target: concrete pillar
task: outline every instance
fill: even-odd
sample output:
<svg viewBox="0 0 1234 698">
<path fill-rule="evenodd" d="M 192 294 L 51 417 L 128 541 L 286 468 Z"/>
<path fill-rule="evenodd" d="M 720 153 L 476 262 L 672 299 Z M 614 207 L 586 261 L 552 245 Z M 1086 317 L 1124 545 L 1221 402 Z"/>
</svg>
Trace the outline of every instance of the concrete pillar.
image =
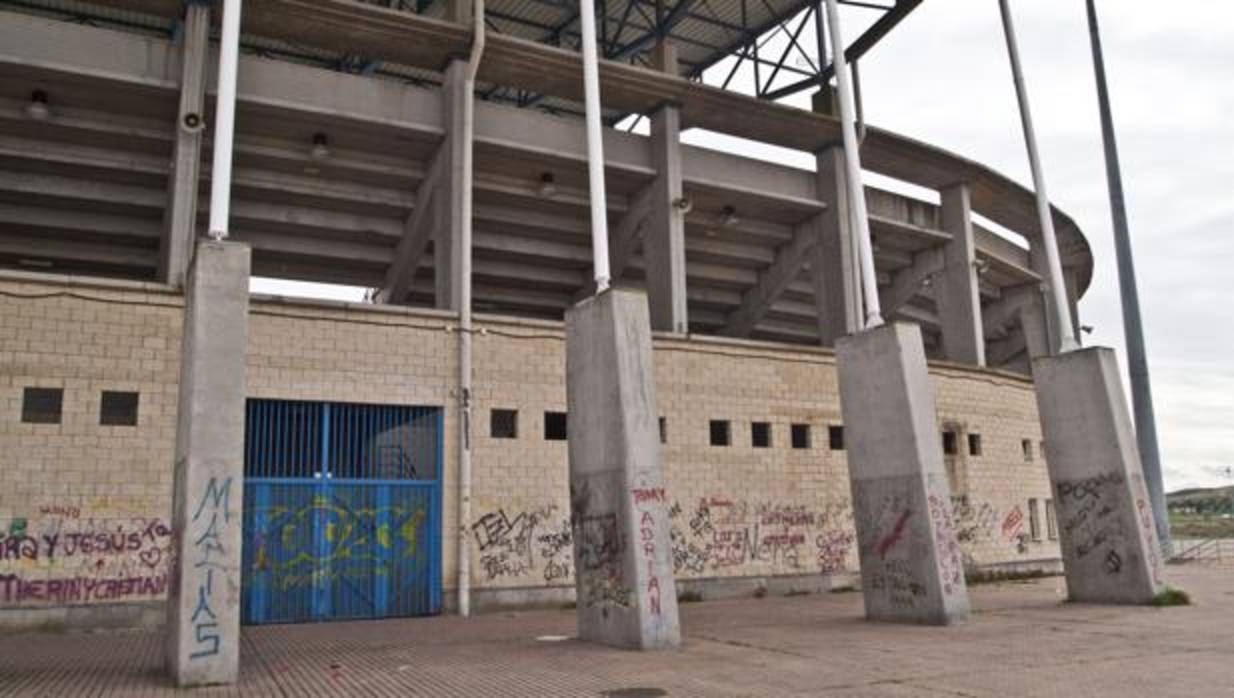
<svg viewBox="0 0 1234 698">
<path fill-rule="evenodd" d="M 1079 298 L 1079 289 L 1078 270 L 1070 265 L 1063 268 L 1064 284 L 1073 328 L 1073 333 L 1078 344 L 1083 344 L 1083 335 L 1078 306 Z"/>
<path fill-rule="evenodd" d="M 846 191 L 845 156 L 842 147 L 838 144 L 816 154 L 816 195 L 829 207 L 815 218 L 819 239 L 810 251 L 809 261 L 818 314 L 818 328 L 822 345 L 833 347 L 840 338 L 855 332 L 860 328 L 862 314 L 857 252 L 853 239 L 851 220 Z"/>
<path fill-rule="evenodd" d="M 195 244 L 202 136 L 205 120 L 205 96 L 210 24 L 210 9 L 208 4 L 190 2 L 186 5 L 181 56 L 181 92 L 171 170 L 168 186 L 168 204 L 165 210 L 163 236 L 161 241 L 158 279 L 176 287 L 183 286 Z"/>
<path fill-rule="evenodd" d="M 458 311 L 461 295 L 463 249 L 461 240 L 463 171 L 462 158 L 463 104 L 466 98 L 465 79 L 467 64 L 465 60 L 452 60 L 446 68 L 443 82 L 446 133 L 443 148 L 444 165 L 438 187 L 433 196 L 433 256 L 435 271 L 435 296 L 437 308 Z"/>
<path fill-rule="evenodd" d="M 1047 304 L 1043 285 L 1038 285 L 1031 297 L 1026 300 L 1019 313 L 1020 328 L 1024 335 L 1026 348 L 1030 359 L 1034 359 L 1050 355 L 1054 350 L 1049 330 L 1049 317 L 1047 313 Z"/>
<path fill-rule="evenodd" d="M 941 227 L 953 237 L 943 248 L 944 270 L 935 280 L 935 295 L 942 331 L 943 354 L 947 360 L 982 366 L 986 364 L 984 333 L 981 311 L 978 274 L 975 266 L 976 252 L 971 221 L 970 187 L 962 183 L 941 190 Z"/>
<path fill-rule="evenodd" d="M 204 241 L 198 244 L 186 286 L 173 501 L 172 525 L 175 532 L 175 567 L 169 588 L 166 656 L 168 671 L 181 687 L 235 682 L 239 668 L 243 459 L 250 252 L 249 246 L 232 242 Z"/>
<path fill-rule="evenodd" d="M 647 298 L 640 292 L 614 289 L 580 302 L 566 312 L 567 348 L 568 441 L 578 627 L 580 639 L 624 648 L 653 649 L 676 647 L 680 638 L 666 495 L 660 468 L 658 426 Z"/>
<path fill-rule="evenodd" d="M 1165 588 L 1159 545 L 1136 441 L 1113 349 L 1097 347 L 1034 360 L 1033 372 L 1042 427 L 1069 596 L 1074 601 L 1105 603 L 1147 603 Z"/>
<path fill-rule="evenodd" d="M 961 556 L 952 521 L 950 493 L 936 419 L 934 395 L 927 369 L 920 327 L 912 323 L 891 323 L 841 339 L 837 344 L 837 361 L 866 617 L 873 620 L 947 625 L 967 617 L 969 606 Z"/>
<path fill-rule="evenodd" d="M 682 168 L 680 148 L 680 112 L 676 105 L 662 105 L 651 117 L 651 141 L 653 162 L 657 172 L 653 187 L 650 211 L 645 223 L 643 245 L 643 258 L 646 266 L 651 325 L 654 330 L 686 333 L 688 328 L 686 266 L 684 217 L 673 204 L 682 197 Z M 660 42 L 653 53 L 660 70 L 676 74 L 677 66 L 675 51 L 669 42 Z"/>
</svg>

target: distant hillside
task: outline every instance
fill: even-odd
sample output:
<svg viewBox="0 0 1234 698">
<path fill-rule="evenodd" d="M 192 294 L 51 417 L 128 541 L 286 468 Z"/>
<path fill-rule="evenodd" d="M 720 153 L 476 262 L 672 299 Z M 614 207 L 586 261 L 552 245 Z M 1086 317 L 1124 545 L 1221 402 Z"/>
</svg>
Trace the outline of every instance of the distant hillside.
<svg viewBox="0 0 1234 698">
<path fill-rule="evenodd" d="M 1166 494 L 1167 505 L 1172 505 L 1212 499 L 1229 499 L 1234 498 L 1234 486 L 1211 488 L 1189 488 Z"/>
</svg>

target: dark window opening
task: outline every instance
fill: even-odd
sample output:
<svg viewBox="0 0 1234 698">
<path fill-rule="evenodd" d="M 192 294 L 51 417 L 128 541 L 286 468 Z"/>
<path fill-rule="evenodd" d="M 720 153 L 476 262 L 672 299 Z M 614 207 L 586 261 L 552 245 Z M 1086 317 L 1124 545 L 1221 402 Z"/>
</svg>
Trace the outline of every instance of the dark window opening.
<svg viewBox="0 0 1234 698">
<path fill-rule="evenodd" d="M 48 388 L 26 387 L 23 392 L 22 415 L 22 423 L 57 424 L 61 422 L 63 396 L 63 388 Z"/>
<path fill-rule="evenodd" d="M 139 392 L 103 391 L 101 400 L 100 417 L 100 424 L 112 426 L 136 426 L 138 422 Z"/>
<path fill-rule="evenodd" d="M 667 419 L 664 417 L 659 417 L 658 421 L 659 439 L 661 444 L 667 444 Z"/>
<path fill-rule="evenodd" d="M 792 424 L 790 429 L 791 433 L 791 445 L 793 449 L 809 449 L 811 445 L 810 425 L 806 424 Z"/>
<path fill-rule="evenodd" d="M 982 440 L 980 434 L 968 434 L 968 444 L 969 454 L 972 456 L 982 456 Z"/>
<path fill-rule="evenodd" d="M 955 455 L 957 452 L 957 436 L 955 432 L 951 431 L 947 431 L 942 433 L 943 452 L 947 455 Z"/>
<path fill-rule="evenodd" d="M 713 446 L 730 446 L 730 425 L 728 421 L 724 420 L 710 420 L 710 444 Z"/>
<path fill-rule="evenodd" d="M 828 429 L 829 446 L 830 450 L 836 451 L 845 449 L 844 427 L 837 425 L 830 425 Z"/>
<path fill-rule="evenodd" d="M 1024 460 L 1031 462 L 1033 459 L 1033 443 L 1031 439 L 1023 439 L 1021 443 Z"/>
<path fill-rule="evenodd" d="M 490 415 L 490 432 L 491 438 L 498 439 L 517 439 L 517 422 L 518 414 L 517 410 L 505 409 L 492 409 Z"/>
<path fill-rule="evenodd" d="M 772 444 L 772 428 L 770 422 L 753 422 L 751 432 L 752 446 L 756 448 L 770 448 Z"/>
<path fill-rule="evenodd" d="M 563 412 L 544 412 L 544 436 L 545 440 L 567 440 L 568 436 L 567 429 L 567 413 Z"/>
</svg>

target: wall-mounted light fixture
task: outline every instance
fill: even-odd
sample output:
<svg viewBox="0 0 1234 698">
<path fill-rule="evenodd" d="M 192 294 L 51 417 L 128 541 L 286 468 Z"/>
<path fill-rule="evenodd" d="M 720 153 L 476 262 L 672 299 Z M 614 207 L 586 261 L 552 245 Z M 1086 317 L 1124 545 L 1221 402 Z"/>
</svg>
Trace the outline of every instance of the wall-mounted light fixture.
<svg viewBox="0 0 1234 698">
<path fill-rule="evenodd" d="M 555 176 L 550 172 L 543 172 L 540 177 L 540 182 L 538 191 L 540 196 L 547 198 L 555 195 L 558 191 L 555 181 Z"/>
<path fill-rule="evenodd" d="M 36 121 L 44 121 L 48 119 L 51 114 L 48 102 L 48 96 L 46 92 L 42 90 L 34 90 L 31 95 L 31 99 L 29 103 L 26 107 L 26 113 L 29 118 Z"/>
<path fill-rule="evenodd" d="M 315 133 L 312 139 L 312 146 L 310 150 L 310 156 L 316 160 L 323 160 L 328 158 L 331 154 L 329 148 L 327 136 L 323 133 Z"/>
</svg>

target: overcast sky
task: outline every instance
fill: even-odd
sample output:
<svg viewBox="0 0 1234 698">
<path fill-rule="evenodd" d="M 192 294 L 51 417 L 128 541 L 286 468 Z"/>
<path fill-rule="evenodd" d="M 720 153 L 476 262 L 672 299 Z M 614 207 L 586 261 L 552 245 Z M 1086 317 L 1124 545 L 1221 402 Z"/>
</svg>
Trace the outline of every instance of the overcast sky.
<svg viewBox="0 0 1234 698">
<path fill-rule="evenodd" d="M 1099 7 L 1136 260 L 1167 488 L 1234 483 L 1226 469 L 1234 466 L 1234 355 L 1225 343 L 1234 339 L 1228 287 L 1234 279 L 1234 32 L 1234 10 L 1221 0 L 1195 0 L 1166 3 L 1143 0 L 1101 0 Z M 923 4 L 863 61 L 861 69 L 867 121 L 966 155 L 1026 183 L 1030 180 L 996 0 L 936 0 Z M 1051 200 L 1073 216 L 1087 235 L 1097 261 L 1093 284 L 1081 302 L 1081 322 L 1094 328 L 1085 343 L 1115 346 L 1125 367 L 1118 287 L 1084 0 L 1037 0 L 1013 3 L 1023 61 Z M 877 14 L 850 8 L 843 13 L 845 36 L 850 42 Z M 810 157 L 797 154 L 778 156 L 768 149 L 745 147 L 745 152 L 810 167 Z M 686 141 L 716 145 L 725 140 L 691 132 Z M 809 104 L 804 94 L 793 103 Z"/>
</svg>

